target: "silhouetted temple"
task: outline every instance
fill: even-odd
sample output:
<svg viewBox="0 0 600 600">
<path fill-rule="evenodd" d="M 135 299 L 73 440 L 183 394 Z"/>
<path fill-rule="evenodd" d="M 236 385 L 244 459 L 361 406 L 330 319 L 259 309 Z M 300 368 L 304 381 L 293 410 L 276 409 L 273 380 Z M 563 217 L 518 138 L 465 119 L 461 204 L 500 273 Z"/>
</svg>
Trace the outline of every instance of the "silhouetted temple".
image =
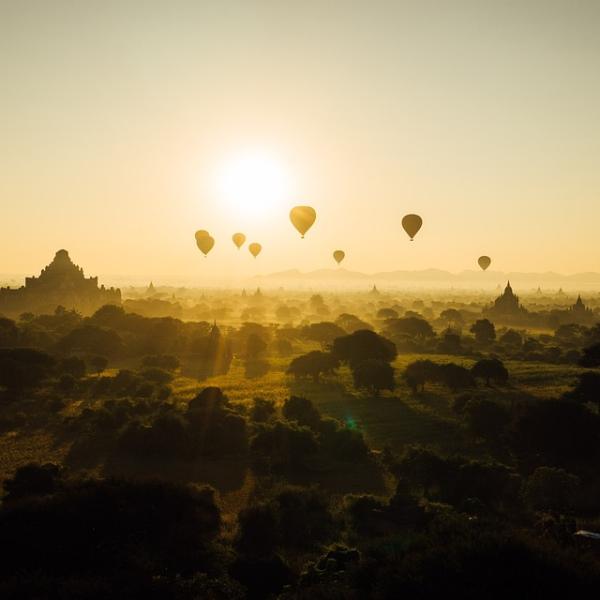
<svg viewBox="0 0 600 600">
<path fill-rule="evenodd" d="M 514 293 L 509 281 L 503 293 L 494 302 L 494 304 L 485 311 L 486 314 L 493 317 L 514 317 L 523 315 L 527 312 L 520 304 L 518 296 L 514 294 Z"/>
<path fill-rule="evenodd" d="M 575 323 L 585 324 L 590 323 L 595 320 L 595 317 L 593 311 L 585 305 L 580 295 L 579 294 L 576 303 L 568 309 L 570 320 Z"/>
<path fill-rule="evenodd" d="M 50 264 L 41 271 L 39 277 L 26 277 L 25 285 L 20 288 L 0 288 L 0 312 L 18 314 L 24 312 L 44 313 L 53 312 L 57 306 L 62 306 L 67 309 L 75 309 L 83 314 L 89 314 L 106 304 L 121 304 L 121 294 L 120 289 L 99 287 L 97 277 L 86 278 L 82 269 L 72 262 L 66 250 L 59 250 Z"/>
</svg>

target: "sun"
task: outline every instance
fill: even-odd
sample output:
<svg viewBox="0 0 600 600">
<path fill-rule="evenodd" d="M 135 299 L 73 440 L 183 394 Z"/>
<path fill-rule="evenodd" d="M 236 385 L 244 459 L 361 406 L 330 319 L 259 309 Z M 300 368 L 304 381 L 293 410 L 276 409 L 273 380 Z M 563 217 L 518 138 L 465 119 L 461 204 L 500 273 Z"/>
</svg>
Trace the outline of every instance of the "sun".
<svg viewBox="0 0 600 600">
<path fill-rule="evenodd" d="M 263 151 L 255 150 L 239 154 L 224 162 L 217 174 L 217 187 L 220 198 L 224 201 L 228 209 L 245 218 L 261 219 L 270 214 L 275 208 L 289 200 L 289 196 L 291 188 L 291 178 L 285 164 L 276 155 Z"/>
</svg>

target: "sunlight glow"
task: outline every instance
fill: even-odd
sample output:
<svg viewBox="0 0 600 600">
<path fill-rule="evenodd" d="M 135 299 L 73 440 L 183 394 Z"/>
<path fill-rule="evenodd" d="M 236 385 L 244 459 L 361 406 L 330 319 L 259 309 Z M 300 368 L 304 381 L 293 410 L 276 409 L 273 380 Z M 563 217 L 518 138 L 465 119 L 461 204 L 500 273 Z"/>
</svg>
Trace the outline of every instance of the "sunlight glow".
<svg viewBox="0 0 600 600">
<path fill-rule="evenodd" d="M 264 152 L 254 151 L 239 155 L 226 162 L 217 173 L 217 187 L 219 195 L 226 204 L 228 209 L 243 217 L 257 219 L 262 219 L 280 204 L 288 202 L 291 189 L 290 176 L 284 164 L 273 155 Z"/>
</svg>

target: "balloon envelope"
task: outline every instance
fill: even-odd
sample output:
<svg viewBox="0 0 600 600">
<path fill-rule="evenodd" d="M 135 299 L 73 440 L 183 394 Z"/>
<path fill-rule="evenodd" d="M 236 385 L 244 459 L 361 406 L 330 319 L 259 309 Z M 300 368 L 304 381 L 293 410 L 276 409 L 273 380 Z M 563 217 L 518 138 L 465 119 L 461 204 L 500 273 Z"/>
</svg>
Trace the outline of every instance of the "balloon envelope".
<svg viewBox="0 0 600 600">
<path fill-rule="evenodd" d="M 234 243 L 238 249 L 245 243 L 246 237 L 243 233 L 235 233 L 232 237 L 232 239 Z"/>
<path fill-rule="evenodd" d="M 251 254 L 256 258 L 260 252 L 261 252 L 262 248 L 261 244 L 257 243 L 253 243 L 249 244 L 248 248 Z"/>
<path fill-rule="evenodd" d="M 290 220 L 294 226 L 301 235 L 303 239 L 305 234 L 309 230 L 316 220 L 316 212 L 311 206 L 295 206 L 290 212 Z"/>
<path fill-rule="evenodd" d="M 197 232 L 196 230 L 195 236 L 196 240 L 197 240 L 203 237 L 209 237 L 209 232 L 205 230 L 198 230 Z"/>
<path fill-rule="evenodd" d="M 345 252 L 341 250 L 337 250 L 333 252 L 333 257 L 335 261 L 339 264 L 341 263 L 345 256 Z"/>
<path fill-rule="evenodd" d="M 215 241 L 209 234 L 205 236 L 201 236 L 196 238 L 196 242 L 198 247 L 202 253 L 206 256 L 210 252 L 214 245 Z"/>
<path fill-rule="evenodd" d="M 403 217 L 402 222 L 402 226 L 412 241 L 422 226 L 422 219 L 419 215 L 413 214 L 408 214 Z"/>
<path fill-rule="evenodd" d="M 487 256 L 482 256 L 478 258 L 478 263 L 482 270 L 484 270 L 484 271 L 490 266 L 491 262 L 491 258 Z"/>
</svg>

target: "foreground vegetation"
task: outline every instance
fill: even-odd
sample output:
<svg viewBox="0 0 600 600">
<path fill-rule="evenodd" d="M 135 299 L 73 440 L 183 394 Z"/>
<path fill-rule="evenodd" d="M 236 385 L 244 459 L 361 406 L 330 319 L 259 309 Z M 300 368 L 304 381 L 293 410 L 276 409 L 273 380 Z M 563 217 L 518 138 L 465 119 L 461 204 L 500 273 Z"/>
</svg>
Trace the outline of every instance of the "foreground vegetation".
<svg viewBox="0 0 600 600">
<path fill-rule="evenodd" d="M 600 529 L 600 419 L 599 328 L 562 325 L 553 333 L 530 333 L 500 327 L 467 311 L 451 313 L 446 305 L 419 306 L 430 318 L 383 298 L 362 303 L 348 298 L 356 313 L 339 312 L 317 295 L 276 307 L 260 296 L 248 302 L 255 308 L 271 309 L 274 319 L 222 324 L 143 316 L 109 305 L 88 318 L 59 308 L 54 315 L 22 315 L 19 320 L 0 319 L 0 474 L 4 482 L 0 519 L 0 539 L 11 555 L 0 566 L 0 595 L 7 598 L 266 598 L 356 598 L 429 597 L 455 592 L 467 597 L 536 596 L 553 593 L 584 594 L 600 584 L 598 542 L 575 532 Z"/>
</svg>

